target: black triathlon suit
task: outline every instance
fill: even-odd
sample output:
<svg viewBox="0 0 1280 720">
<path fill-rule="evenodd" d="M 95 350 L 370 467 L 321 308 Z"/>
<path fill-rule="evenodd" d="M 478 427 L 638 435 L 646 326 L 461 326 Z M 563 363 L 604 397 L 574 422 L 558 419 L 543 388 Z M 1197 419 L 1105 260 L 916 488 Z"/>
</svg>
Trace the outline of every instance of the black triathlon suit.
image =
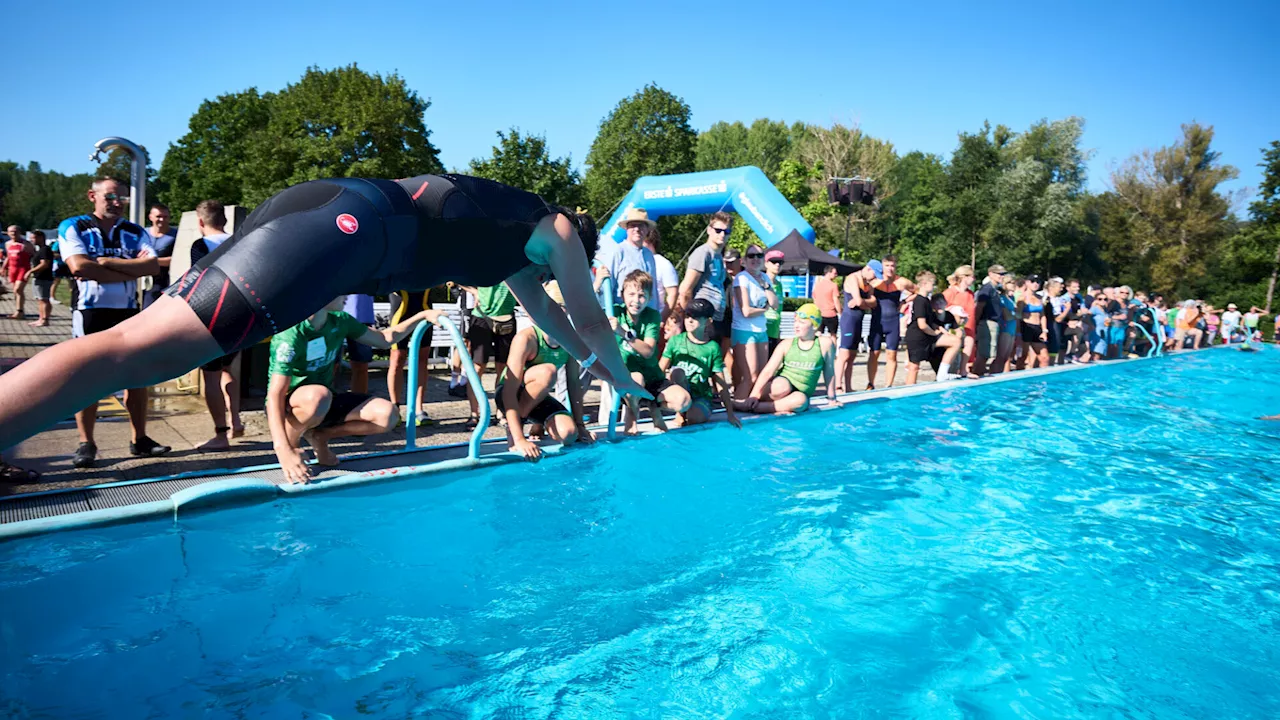
<svg viewBox="0 0 1280 720">
<path fill-rule="evenodd" d="M 341 294 L 385 295 L 398 290 L 423 291 L 447 281 L 476 286 L 497 285 L 530 264 L 524 249 L 537 223 L 550 213 L 567 212 L 549 205 L 540 196 L 485 179 L 450 174 L 421 176 L 397 181 L 348 178 L 313 181 L 287 188 L 257 207 L 233 236 L 193 266 L 164 292 L 188 302 L 227 354 L 294 326 Z"/>
</svg>

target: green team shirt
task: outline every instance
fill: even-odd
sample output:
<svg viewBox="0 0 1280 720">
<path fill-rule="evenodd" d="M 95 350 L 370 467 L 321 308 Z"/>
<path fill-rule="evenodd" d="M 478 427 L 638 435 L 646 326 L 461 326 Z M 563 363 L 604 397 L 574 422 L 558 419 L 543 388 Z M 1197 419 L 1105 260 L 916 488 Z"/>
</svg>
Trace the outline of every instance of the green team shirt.
<svg viewBox="0 0 1280 720">
<path fill-rule="evenodd" d="M 714 395 L 711 378 L 715 373 L 724 371 L 723 357 L 721 357 L 719 344 L 715 342 L 698 343 L 692 340 L 687 333 L 681 333 L 669 341 L 661 357 L 671 360 L 671 368 L 683 368 L 689 383 L 689 391 L 693 397 L 711 399 Z"/>
<path fill-rule="evenodd" d="M 273 336 L 271 341 L 269 371 L 273 375 L 286 375 L 290 377 L 290 390 L 305 384 L 317 384 L 332 388 L 334 366 L 346 338 L 358 338 L 369 329 L 346 312 L 329 312 L 329 317 L 321 329 L 314 329 L 309 317 L 297 325 Z"/>
<path fill-rule="evenodd" d="M 765 313 L 767 337 L 773 339 L 780 339 L 781 323 L 781 314 L 780 310 L 783 296 L 782 284 L 779 280 L 775 279 L 773 283 L 773 289 L 778 299 L 779 308 L 767 308 Z"/>
<path fill-rule="evenodd" d="M 477 302 L 473 312 L 474 316 L 493 318 L 513 315 L 517 302 L 506 283 L 500 283 L 498 286 L 477 287 Z"/>
<path fill-rule="evenodd" d="M 639 341 L 650 343 L 656 348 L 661 324 L 661 315 L 655 308 L 645 307 L 636 319 L 632 319 L 626 309 L 625 305 L 617 304 L 614 309 L 615 315 L 618 319 L 620 327 L 632 330 Z M 617 337 L 618 345 L 628 372 L 640 372 L 646 383 L 663 378 L 663 375 L 659 367 L 659 356 L 656 352 L 649 358 L 645 358 L 635 351 L 624 338 Z"/>
</svg>

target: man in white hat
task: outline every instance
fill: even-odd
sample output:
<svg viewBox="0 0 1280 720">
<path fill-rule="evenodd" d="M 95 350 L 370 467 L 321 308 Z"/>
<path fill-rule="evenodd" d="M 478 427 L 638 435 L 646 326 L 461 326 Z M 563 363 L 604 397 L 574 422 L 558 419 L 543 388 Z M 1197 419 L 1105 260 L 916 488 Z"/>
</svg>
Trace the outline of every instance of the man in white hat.
<svg viewBox="0 0 1280 720">
<path fill-rule="evenodd" d="M 1222 337 L 1225 343 L 1232 343 L 1234 334 L 1239 333 L 1242 316 L 1234 302 L 1227 305 L 1227 311 L 1222 313 L 1221 317 L 1222 329 Z"/>
<path fill-rule="evenodd" d="M 621 292 L 622 280 L 635 270 L 642 270 L 652 278 L 657 276 L 656 260 L 652 251 L 643 242 L 657 225 L 643 208 L 630 208 L 619 221 L 618 225 L 626 229 L 626 238 L 623 242 L 615 244 L 603 240 L 596 256 L 596 271 L 595 288 L 599 292 L 604 279 L 612 276 L 614 283 L 612 303 L 622 303 Z M 647 305 L 657 310 L 657 293 L 651 293 Z"/>
</svg>

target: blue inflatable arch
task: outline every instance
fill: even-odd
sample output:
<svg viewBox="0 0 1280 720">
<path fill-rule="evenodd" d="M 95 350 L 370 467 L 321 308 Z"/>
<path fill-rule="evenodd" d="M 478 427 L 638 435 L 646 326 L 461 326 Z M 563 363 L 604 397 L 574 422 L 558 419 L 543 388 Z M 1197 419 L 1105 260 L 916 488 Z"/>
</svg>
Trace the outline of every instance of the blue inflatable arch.
<svg viewBox="0 0 1280 720">
<path fill-rule="evenodd" d="M 668 215 L 707 214 L 722 210 L 737 212 L 769 247 L 796 232 L 811 243 L 815 240 L 815 231 L 769 181 L 761 170 L 753 166 L 722 170 L 640 178 L 606 223 L 600 227 L 600 237 L 617 243 L 625 240 L 625 229 L 619 227 L 617 223 L 630 208 L 644 208 L 652 219 Z"/>
</svg>

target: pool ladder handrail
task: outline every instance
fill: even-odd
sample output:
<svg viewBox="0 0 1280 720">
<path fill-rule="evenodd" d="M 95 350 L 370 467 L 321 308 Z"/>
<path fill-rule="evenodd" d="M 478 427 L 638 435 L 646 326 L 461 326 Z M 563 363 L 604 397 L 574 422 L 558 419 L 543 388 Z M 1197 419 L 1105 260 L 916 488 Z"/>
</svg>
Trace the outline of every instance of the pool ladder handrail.
<svg viewBox="0 0 1280 720">
<path fill-rule="evenodd" d="M 1140 330 L 1151 344 L 1153 348 L 1147 353 L 1146 358 L 1154 357 L 1162 353 L 1162 343 L 1157 341 L 1145 327 L 1131 320 L 1130 324 Z"/>
<path fill-rule="evenodd" d="M 616 426 L 620 411 L 622 396 L 606 383 L 602 383 L 602 389 L 607 389 L 602 398 L 602 402 L 608 402 L 610 408 L 607 423 L 607 436 L 610 441 L 616 439 Z M 604 300 L 603 302 L 606 315 L 611 319 L 615 317 L 614 296 L 614 282 L 612 277 L 605 277 L 601 287 Z"/>
<path fill-rule="evenodd" d="M 431 323 L 422 322 L 414 330 L 410 342 L 408 387 L 406 398 L 409 408 L 406 418 L 406 451 L 416 448 L 416 433 L 419 408 L 417 397 L 419 385 L 419 360 L 422 341 Z M 484 390 L 481 380 L 474 367 L 474 363 L 462 362 L 463 370 L 479 404 L 479 420 L 469 439 L 468 458 L 473 461 L 478 458 L 483 436 L 489 426 L 491 417 L 488 394 Z M 464 359 L 470 357 L 463 338 L 456 324 L 445 315 L 440 315 L 436 324 L 449 332 L 455 348 Z"/>
</svg>

